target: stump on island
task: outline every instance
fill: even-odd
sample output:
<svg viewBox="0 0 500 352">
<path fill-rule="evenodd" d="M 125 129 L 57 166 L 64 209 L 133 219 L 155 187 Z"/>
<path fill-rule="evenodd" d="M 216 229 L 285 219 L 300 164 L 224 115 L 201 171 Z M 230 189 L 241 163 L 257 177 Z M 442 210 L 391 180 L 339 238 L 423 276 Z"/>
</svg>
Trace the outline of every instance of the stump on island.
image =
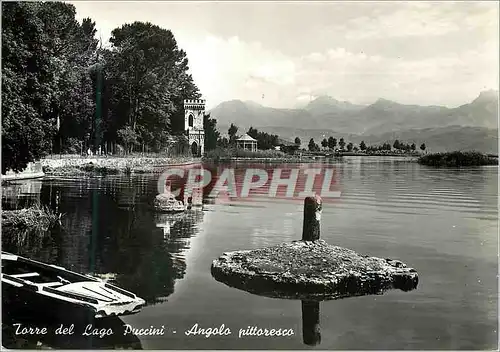
<svg viewBox="0 0 500 352">
<path fill-rule="evenodd" d="M 398 260 L 377 258 L 359 254 L 349 249 L 331 245 L 320 239 L 321 199 L 316 196 L 306 198 L 304 204 L 304 216 L 302 240 L 259 249 L 227 252 L 212 262 L 211 271 L 214 278 L 230 286 L 253 293 L 270 297 L 313 300 L 318 301 L 370 294 L 380 294 L 386 290 L 394 288 L 408 291 L 416 288 L 418 283 L 417 271 Z"/>
</svg>

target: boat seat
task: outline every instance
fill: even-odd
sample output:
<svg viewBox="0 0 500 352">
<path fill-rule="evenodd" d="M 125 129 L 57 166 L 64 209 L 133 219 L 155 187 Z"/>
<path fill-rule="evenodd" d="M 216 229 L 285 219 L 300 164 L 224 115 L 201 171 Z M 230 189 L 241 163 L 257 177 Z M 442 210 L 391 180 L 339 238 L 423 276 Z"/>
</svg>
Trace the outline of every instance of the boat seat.
<svg viewBox="0 0 500 352">
<path fill-rule="evenodd" d="M 63 283 L 59 282 L 49 282 L 47 283 L 39 283 L 35 284 L 38 286 L 47 287 L 54 287 L 63 285 Z"/>
<path fill-rule="evenodd" d="M 10 275 L 11 276 L 16 278 L 20 278 L 33 277 L 39 276 L 39 273 L 33 272 L 29 272 L 31 273 L 26 273 Z"/>
</svg>

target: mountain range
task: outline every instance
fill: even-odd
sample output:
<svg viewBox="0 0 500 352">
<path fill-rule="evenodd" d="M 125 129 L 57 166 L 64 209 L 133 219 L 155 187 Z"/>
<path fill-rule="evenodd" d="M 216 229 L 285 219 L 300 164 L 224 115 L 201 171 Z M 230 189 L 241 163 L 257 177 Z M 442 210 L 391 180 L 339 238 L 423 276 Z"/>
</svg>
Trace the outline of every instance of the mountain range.
<svg viewBox="0 0 500 352">
<path fill-rule="evenodd" d="M 319 144 L 323 138 L 331 136 L 356 143 L 363 140 L 367 143 L 376 144 L 399 139 L 406 142 L 425 143 L 430 151 L 463 150 L 474 149 L 489 153 L 498 153 L 498 91 L 491 90 L 481 92 L 478 97 L 471 102 L 457 107 L 407 105 L 384 99 L 379 99 L 371 105 L 358 105 L 345 101 L 340 101 L 328 96 L 321 96 L 308 103 L 305 107 L 296 109 L 282 109 L 266 107 L 254 102 L 237 100 L 225 101 L 209 111 L 212 117 L 217 119 L 219 131 L 226 132 L 230 124 L 234 123 L 242 134 L 250 127 L 278 135 L 282 138 L 292 140 L 298 136 L 306 146 L 311 137 Z"/>
</svg>

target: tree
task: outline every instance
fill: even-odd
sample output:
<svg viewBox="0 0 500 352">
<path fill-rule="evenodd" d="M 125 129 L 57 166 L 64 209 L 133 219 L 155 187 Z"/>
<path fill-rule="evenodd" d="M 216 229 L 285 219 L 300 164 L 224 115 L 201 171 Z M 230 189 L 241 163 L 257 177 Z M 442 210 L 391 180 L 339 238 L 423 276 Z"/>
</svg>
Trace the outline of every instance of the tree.
<svg viewBox="0 0 500 352">
<path fill-rule="evenodd" d="M 301 141 L 299 137 L 296 137 L 294 142 L 295 144 L 300 146 L 301 145 Z"/>
<path fill-rule="evenodd" d="M 344 138 L 341 138 L 339 141 L 339 146 L 341 150 L 344 150 L 344 148 L 346 144 L 344 140 Z"/>
<path fill-rule="evenodd" d="M 321 145 L 323 148 L 327 148 L 328 146 L 328 142 L 326 138 L 324 138 L 321 143 Z"/>
<path fill-rule="evenodd" d="M 220 133 L 217 129 L 217 122 L 215 118 L 211 118 L 209 114 L 204 114 L 204 128 L 205 132 L 204 147 L 205 151 L 209 151 L 214 149 L 217 147 L 217 143 L 220 137 Z"/>
<path fill-rule="evenodd" d="M 425 143 L 423 143 L 420 145 L 420 149 L 423 151 L 427 150 L 426 149 L 426 147 Z"/>
<path fill-rule="evenodd" d="M 366 146 L 365 142 L 363 141 L 362 140 L 359 146 L 359 147 L 361 151 L 365 151 L 367 147 Z"/>
<path fill-rule="evenodd" d="M 351 142 L 347 144 L 347 148 L 348 152 L 351 152 L 353 148 L 353 142 L 352 144 Z"/>
<path fill-rule="evenodd" d="M 238 127 L 231 123 L 231 124 L 228 130 L 229 140 L 229 144 L 234 144 L 237 138 Z"/>
<path fill-rule="evenodd" d="M 177 47 L 177 43 L 171 31 L 150 23 L 136 22 L 130 24 L 126 24 L 112 31 L 110 42 L 113 48 L 105 53 L 105 70 L 112 89 L 112 94 L 110 98 L 110 115 L 108 121 L 109 132 L 106 137 L 112 139 L 115 132 L 127 126 L 134 132 L 147 131 L 146 135 L 150 135 L 149 142 L 159 139 L 161 134 L 166 131 L 171 132 L 182 131 L 184 127 L 183 104 L 184 99 L 198 99 L 200 95 L 197 88 L 188 72 L 189 68 L 186 53 Z M 148 141 L 142 139 L 143 143 Z"/>
<path fill-rule="evenodd" d="M 95 25 L 90 19 L 84 19 L 82 25 L 75 19 L 76 11 L 73 5 L 60 2 L 3 2 L 2 8 L 2 173 L 11 168 L 15 171 L 20 171 L 26 167 L 27 163 L 43 157 L 50 152 L 55 141 L 61 141 L 70 129 L 67 123 L 71 123 L 77 127 L 71 129 L 81 138 L 87 131 L 81 126 L 81 122 L 92 118 L 94 91 L 88 73 L 88 67 L 93 58 L 98 42 L 94 39 Z"/>
<path fill-rule="evenodd" d="M 318 147 L 313 138 L 311 138 L 308 144 L 308 147 L 309 151 L 316 151 Z"/>
<path fill-rule="evenodd" d="M 328 139 L 328 148 L 332 150 L 334 150 L 337 144 L 337 142 L 336 138 L 334 138 L 330 136 Z"/>
<path fill-rule="evenodd" d="M 252 127 L 250 127 L 247 133 L 250 136 L 255 139 L 259 138 L 258 137 L 258 133 L 259 134 L 258 130 Z"/>
<path fill-rule="evenodd" d="M 396 139 L 393 145 L 393 146 L 395 149 L 399 149 L 401 148 L 401 144 L 399 140 Z"/>
<path fill-rule="evenodd" d="M 217 145 L 223 148 L 227 148 L 229 145 L 229 140 L 225 137 L 222 138 L 217 141 Z"/>
<path fill-rule="evenodd" d="M 117 133 L 119 139 L 124 145 L 127 153 L 131 153 L 133 146 L 138 144 L 138 134 L 129 126 L 125 126 L 124 128 L 120 129 Z"/>
<path fill-rule="evenodd" d="M 411 148 L 412 151 L 415 151 L 416 150 L 416 146 L 415 143 L 412 143 Z"/>
</svg>

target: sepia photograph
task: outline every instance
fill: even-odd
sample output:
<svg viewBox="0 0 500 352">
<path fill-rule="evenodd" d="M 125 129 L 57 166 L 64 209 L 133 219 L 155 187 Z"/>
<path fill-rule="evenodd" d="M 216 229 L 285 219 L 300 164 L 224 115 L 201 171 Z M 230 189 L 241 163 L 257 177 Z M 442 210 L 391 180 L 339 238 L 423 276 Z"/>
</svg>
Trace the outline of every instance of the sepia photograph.
<svg viewBox="0 0 500 352">
<path fill-rule="evenodd" d="M 1 108 L 1 221 L 2 349 L 287 350 L 499 350 L 498 314 L 499 272 L 498 156 L 499 146 L 499 1 L 76 1 L 1 1 Z"/>
</svg>

